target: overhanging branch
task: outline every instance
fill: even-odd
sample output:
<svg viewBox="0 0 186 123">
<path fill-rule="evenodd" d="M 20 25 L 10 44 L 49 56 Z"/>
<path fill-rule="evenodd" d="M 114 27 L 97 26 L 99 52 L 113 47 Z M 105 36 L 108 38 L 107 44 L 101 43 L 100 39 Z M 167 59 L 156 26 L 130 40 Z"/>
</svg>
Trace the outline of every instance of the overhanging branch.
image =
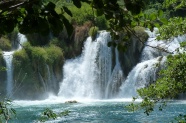
<svg viewBox="0 0 186 123">
<path fill-rule="evenodd" d="M 146 44 L 144 44 L 146 43 L 142 41 L 139 37 L 140 36 L 137 36 L 135 32 L 129 28 L 130 27 L 125 26 L 125 29 L 132 33 L 143 45 L 153 48 L 157 49 L 170 54 L 173 54 L 173 52 L 171 52 L 161 47 L 153 46 Z"/>
</svg>

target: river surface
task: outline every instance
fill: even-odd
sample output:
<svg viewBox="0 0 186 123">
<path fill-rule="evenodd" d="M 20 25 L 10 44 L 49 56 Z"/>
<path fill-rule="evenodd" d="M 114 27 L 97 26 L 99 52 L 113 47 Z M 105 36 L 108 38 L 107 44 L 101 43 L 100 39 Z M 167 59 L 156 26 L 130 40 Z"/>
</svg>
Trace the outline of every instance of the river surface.
<svg viewBox="0 0 186 123">
<path fill-rule="evenodd" d="M 42 112 L 47 108 L 48 108 L 52 109 L 55 113 L 64 111 L 65 110 L 69 110 L 70 112 L 68 116 L 66 116 L 60 117 L 55 120 L 46 121 L 49 123 L 167 123 L 175 121 L 175 117 L 179 115 L 180 114 L 186 114 L 186 101 L 178 101 L 170 102 L 168 103 L 166 109 L 165 107 L 163 111 L 156 110 L 151 113 L 150 116 L 148 116 L 141 111 L 133 112 L 129 112 L 126 108 L 127 105 L 130 104 L 130 100 L 124 99 L 118 99 L 113 100 L 81 100 L 77 103 L 71 104 L 64 103 L 64 101 L 49 100 L 39 101 L 14 101 L 13 104 L 14 109 L 17 111 L 17 115 L 14 119 L 10 120 L 10 123 L 35 123 L 39 121 Z"/>
</svg>

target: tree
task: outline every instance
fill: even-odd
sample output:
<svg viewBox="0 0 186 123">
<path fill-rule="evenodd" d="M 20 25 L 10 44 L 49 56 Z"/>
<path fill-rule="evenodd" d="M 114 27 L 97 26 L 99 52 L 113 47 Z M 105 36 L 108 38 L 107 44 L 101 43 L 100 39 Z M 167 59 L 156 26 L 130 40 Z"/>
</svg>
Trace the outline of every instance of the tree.
<svg viewBox="0 0 186 123">
<path fill-rule="evenodd" d="M 144 109 L 144 113 L 148 114 L 147 115 L 154 110 L 156 103 L 160 102 L 159 109 L 160 110 L 162 110 L 165 105 L 166 107 L 166 100 L 170 99 L 174 99 L 178 97 L 180 93 L 181 94 L 186 92 L 186 75 L 185 77 L 186 71 L 186 56 L 185 49 L 186 43 L 184 42 L 180 44 L 181 48 L 177 49 L 177 54 L 175 55 L 168 55 L 166 63 L 166 67 L 159 72 L 159 78 L 154 83 L 147 87 L 138 90 L 138 92 L 139 96 L 143 99 L 141 103 L 136 105 L 133 103 L 129 105 L 129 108 L 133 110 L 139 109 Z M 169 41 L 170 40 L 174 37 L 181 35 L 184 35 L 186 32 L 185 28 L 186 24 L 185 22 L 185 18 L 181 17 L 172 17 L 167 22 L 162 25 L 159 29 L 160 37 L 159 35 L 158 39 L 165 39 Z M 183 0 L 166 0 L 164 3 L 164 7 L 168 7 L 172 6 L 175 10 L 178 9 L 184 9 L 186 6 L 186 2 Z M 182 118 L 182 115 L 179 117 L 183 119 L 185 115 Z M 182 120 L 178 120 L 178 122 L 182 122 Z M 185 118 L 183 122 L 186 122 Z M 134 100 L 136 99 L 135 97 Z"/>
<path fill-rule="evenodd" d="M 154 27 L 161 27 L 159 31 L 161 35 L 157 39 L 168 39 L 172 37 L 177 36 L 181 34 L 185 34 L 185 19 L 181 17 L 170 18 L 168 21 L 162 17 L 163 13 L 161 10 L 156 13 L 153 13 L 149 15 L 142 12 L 149 0 L 125 0 L 121 1 L 101 0 L 72 0 L 73 4 L 78 8 L 82 7 L 81 6 L 81 2 L 85 2 L 91 5 L 93 10 L 94 8 L 96 16 L 104 15 L 109 22 L 111 35 L 114 40 L 119 40 L 119 32 L 125 32 L 125 37 L 129 37 L 133 34 L 134 35 L 133 27 L 138 26 L 148 27 L 152 31 Z M 2 35 L 11 32 L 16 26 L 20 32 L 24 34 L 32 33 L 36 33 L 47 34 L 51 32 L 55 34 L 58 33 L 65 27 L 69 35 L 72 35 L 73 27 L 64 15 L 65 13 L 72 17 L 72 14 L 68 8 L 64 6 L 61 6 L 60 12 L 57 12 L 55 3 L 51 0 L 15 0 L 5 0 L 0 2 L 0 34 Z M 145 109 L 147 114 L 153 110 L 153 105 L 163 99 L 175 97 L 178 93 L 185 92 L 185 83 L 186 78 L 184 77 L 185 71 L 185 54 L 180 52 L 178 55 L 168 57 L 168 63 L 167 61 L 168 70 L 175 71 L 179 72 L 169 74 L 166 69 L 161 72 L 162 77 L 156 81 L 156 83 L 138 91 L 140 96 L 144 99 L 140 106 Z M 172 7 L 176 9 L 180 9 L 186 7 L 186 3 L 185 0 L 168 0 L 164 1 L 165 8 Z M 117 44 L 117 42 L 112 42 L 108 44 L 111 46 L 117 46 L 123 48 L 128 46 L 127 39 L 128 38 L 124 38 L 122 44 Z M 171 88 L 167 87 L 167 83 L 172 84 Z M 176 58 L 177 62 L 174 62 Z M 161 2 L 161 0 L 157 0 Z"/>
<path fill-rule="evenodd" d="M 66 13 L 71 16 L 72 16 L 72 14 L 67 7 L 63 6 L 61 6 L 61 12 L 55 12 L 56 6 L 53 2 L 54 0 L 20 0 L 6 0 L 0 2 L 0 26 L 1 24 L 0 34 L 5 34 L 11 32 L 16 27 L 18 27 L 19 31 L 24 34 L 31 33 L 38 33 L 47 34 L 50 32 L 55 33 L 59 33 L 63 28 L 63 26 L 65 26 L 69 35 L 71 34 L 73 30 L 71 25 L 64 15 Z M 130 11 L 134 14 L 138 14 L 143 7 L 144 9 L 145 1 L 146 0 L 140 1 L 142 0 L 124 0 L 125 6 L 126 7 L 120 7 L 117 1 L 101 0 L 72 0 L 74 5 L 79 8 L 81 7 L 81 2 L 85 2 L 89 4 L 91 4 L 92 8 L 96 9 L 96 13 L 98 16 L 104 14 L 108 20 L 111 20 L 117 18 L 119 18 L 118 19 L 111 23 L 120 26 L 118 27 L 111 27 L 111 31 L 115 30 L 119 31 L 119 27 L 124 27 L 127 25 L 131 25 L 129 19 L 124 18 L 131 16 L 128 12 L 129 11 Z"/>
<path fill-rule="evenodd" d="M 47 35 L 51 32 L 54 33 L 59 33 L 63 28 L 64 24 L 66 28 L 69 35 L 71 34 L 73 30 L 72 26 L 68 21 L 63 14 L 65 12 L 70 15 L 72 14 L 70 12 L 65 6 L 61 7 L 61 13 L 57 13 L 55 10 L 55 4 L 51 2 L 46 3 L 41 0 L 15 0 L 17 1 L 11 0 L 6 0 L 8 1 L 4 1 L 0 2 L 0 23 L 1 27 L 0 32 L 1 36 L 3 34 L 9 33 L 13 31 L 15 27 L 17 27 L 20 33 L 26 34 L 31 33 L 39 33 Z"/>
</svg>

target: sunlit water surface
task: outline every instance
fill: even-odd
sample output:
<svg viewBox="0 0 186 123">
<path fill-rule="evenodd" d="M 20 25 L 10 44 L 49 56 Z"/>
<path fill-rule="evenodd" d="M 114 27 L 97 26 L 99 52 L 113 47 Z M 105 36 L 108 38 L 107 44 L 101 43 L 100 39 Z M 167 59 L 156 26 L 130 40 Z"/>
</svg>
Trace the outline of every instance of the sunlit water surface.
<svg viewBox="0 0 186 123">
<path fill-rule="evenodd" d="M 126 105 L 130 104 L 131 99 L 126 99 L 104 100 L 78 100 L 78 103 L 70 104 L 64 103 L 65 101 L 52 99 L 54 100 L 34 101 L 14 101 L 13 106 L 14 108 L 17 112 L 16 118 L 12 119 L 9 123 L 34 123 L 39 121 L 42 112 L 47 108 L 49 108 L 56 112 L 61 112 L 65 110 L 69 110 L 70 112 L 68 116 L 60 117 L 55 120 L 51 120 L 46 122 L 53 123 L 106 123 L 168 123 L 174 121 L 174 118 L 180 114 L 186 114 L 186 101 L 179 101 L 169 102 L 167 106 L 163 111 L 159 111 L 155 109 L 150 115 L 150 116 L 145 115 L 142 111 L 133 112 L 129 112 L 125 107 Z"/>
</svg>

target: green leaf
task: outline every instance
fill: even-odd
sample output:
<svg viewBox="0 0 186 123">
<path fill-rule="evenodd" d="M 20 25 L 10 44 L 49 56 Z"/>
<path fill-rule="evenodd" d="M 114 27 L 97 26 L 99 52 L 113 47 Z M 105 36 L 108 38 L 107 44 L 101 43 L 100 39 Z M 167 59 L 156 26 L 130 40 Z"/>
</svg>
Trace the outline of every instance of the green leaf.
<svg viewBox="0 0 186 123">
<path fill-rule="evenodd" d="M 151 20 L 155 20 L 156 18 L 156 13 L 155 15 L 154 13 L 150 15 L 150 18 Z"/>
<path fill-rule="evenodd" d="M 96 15 L 99 16 L 103 15 L 103 10 L 101 9 L 97 9 L 96 11 Z"/>
<path fill-rule="evenodd" d="M 62 16 L 63 22 L 67 31 L 69 38 L 71 36 L 73 31 L 73 27 L 69 22 L 64 16 Z"/>
<path fill-rule="evenodd" d="M 80 0 L 73 0 L 74 5 L 78 8 L 81 8 L 81 4 Z"/>
<path fill-rule="evenodd" d="M 163 11 L 161 10 L 158 11 L 158 16 L 161 17 L 163 16 Z"/>
<path fill-rule="evenodd" d="M 15 116 L 16 113 L 16 110 L 12 108 L 11 109 L 11 110 Z"/>
<path fill-rule="evenodd" d="M 138 15 L 138 17 L 143 17 L 144 15 L 145 14 L 141 11 Z"/>
<path fill-rule="evenodd" d="M 164 18 L 161 18 L 160 21 L 164 24 L 168 24 L 168 20 Z"/>
<path fill-rule="evenodd" d="M 158 29 L 160 27 L 159 23 L 154 23 L 154 24 Z"/>
<path fill-rule="evenodd" d="M 50 2 L 49 2 L 46 7 L 46 9 L 50 10 L 54 10 L 56 5 L 54 3 Z"/>
<path fill-rule="evenodd" d="M 63 10 L 69 15 L 72 17 L 72 13 L 71 12 L 67 7 L 63 6 Z"/>
<path fill-rule="evenodd" d="M 103 1 L 101 0 L 93 0 L 94 4 L 96 7 L 97 8 L 103 8 L 104 6 Z"/>
<path fill-rule="evenodd" d="M 133 27 L 137 26 L 137 22 L 136 21 L 132 21 L 131 24 L 132 28 Z"/>
</svg>

